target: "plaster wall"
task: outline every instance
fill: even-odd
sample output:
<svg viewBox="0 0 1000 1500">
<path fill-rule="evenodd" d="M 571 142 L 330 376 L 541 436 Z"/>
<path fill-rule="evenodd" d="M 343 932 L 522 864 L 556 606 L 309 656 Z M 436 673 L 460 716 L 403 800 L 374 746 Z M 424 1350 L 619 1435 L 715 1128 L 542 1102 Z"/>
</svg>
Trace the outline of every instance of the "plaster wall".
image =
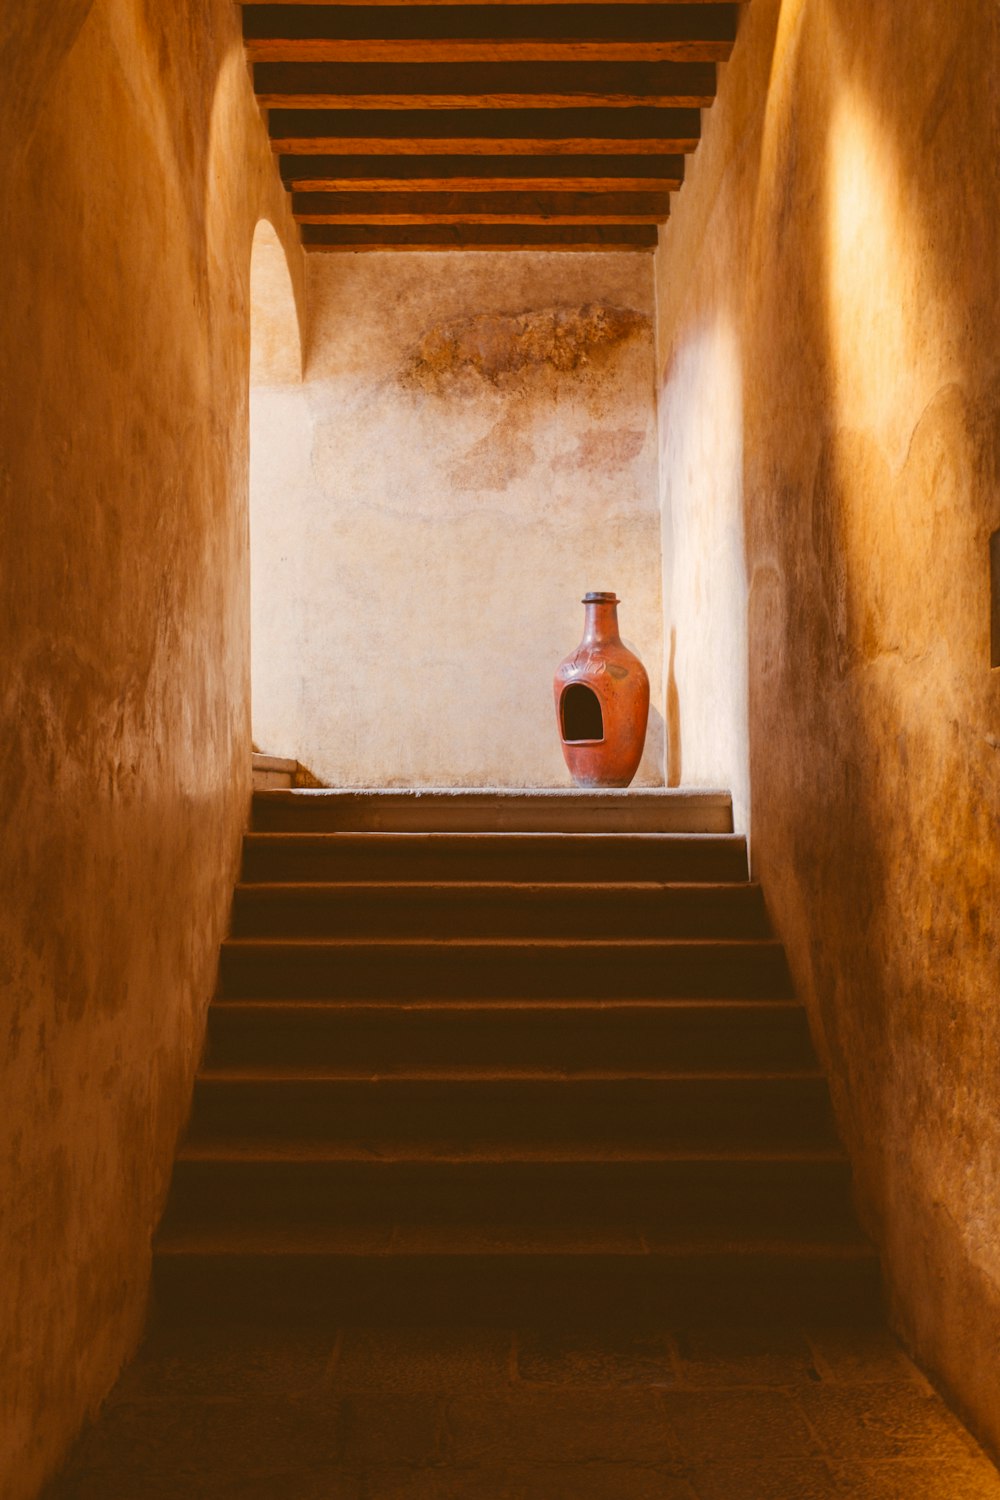
<svg viewBox="0 0 1000 1500">
<path fill-rule="evenodd" d="M 653 709 L 639 784 L 662 784 L 660 529 L 656 484 L 652 260 L 647 255 L 474 253 L 310 257 L 310 339 L 304 384 L 273 376 L 252 393 L 253 710 L 255 740 L 263 751 L 295 757 L 327 785 L 570 785 L 555 730 L 551 675 L 582 635 L 582 593 L 592 588 L 618 591 L 623 635 L 641 655 L 653 683 Z"/>
<path fill-rule="evenodd" d="M 728 773 L 737 789 L 749 786 L 754 861 L 829 1067 L 839 1120 L 855 1164 L 862 1212 L 883 1253 L 893 1316 L 910 1345 L 994 1447 L 1000 1446 L 1000 1019 L 997 996 L 1000 943 L 1000 672 L 990 670 L 988 535 L 1000 525 L 997 401 L 1000 396 L 1000 185 L 997 162 L 1000 11 L 977 0 L 915 7 L 906 0 L 752 0 L 676 210 L 657 251 L 662 497 L 671 545 L 668 631 L 674 633 L 673 712 L 686 782 Z M 734 693 L 717 734 L 696 704 Z M 734 687 L 745 680 L 748 732 L 739 733 Z"/>
<path fill-rule="evenodd" d="M 299 253 L 245 69 L 236 8 L 225 0 L 62 0 L 18 0 L 0 15 L 0 139 L 3 143 L 0 383 L 0 636 L 3 640 L 0 882 L 0 1493 L 8 1500 L 33 1496 L 83 1419 L 107 1392 L 138 1337 L 146 1296 L 151 1241 L 188 1104 L 248 804 L 250 761 L 246 468 L 250 245 L 258 216 L 270 215 L 289 248 L 301 299 Z"/>
</svg>

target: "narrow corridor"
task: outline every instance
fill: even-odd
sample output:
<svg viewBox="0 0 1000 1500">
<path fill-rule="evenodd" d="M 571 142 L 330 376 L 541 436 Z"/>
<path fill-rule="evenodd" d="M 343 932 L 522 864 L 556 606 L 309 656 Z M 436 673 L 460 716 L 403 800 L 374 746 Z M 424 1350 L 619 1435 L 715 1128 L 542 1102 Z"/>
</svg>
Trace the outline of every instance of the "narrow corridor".
<svg viewBox="0 0 1000 1500">
<path fill-rule="evenodd" d="M 298 1500 L 1000 1500 L 1000 1476 L 881 1326 L 876 1258 L 852 1214 L 849 1163 L 838 1141 L 808 1027 L 724 793 L 359 793 L 263 791 L 256 796 L 191 1122 L 155 1246 L 153 1330 L 50 1500 L 158 1500 L 162 1496 Z"/>
</svg>

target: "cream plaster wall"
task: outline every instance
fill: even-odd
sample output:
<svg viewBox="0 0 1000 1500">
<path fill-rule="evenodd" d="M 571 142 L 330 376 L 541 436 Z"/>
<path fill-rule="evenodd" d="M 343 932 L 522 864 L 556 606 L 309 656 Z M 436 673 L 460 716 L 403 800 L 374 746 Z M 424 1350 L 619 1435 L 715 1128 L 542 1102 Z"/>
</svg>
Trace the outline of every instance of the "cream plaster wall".
<svg viewBox="0 0 1000 1500">
<path fill-rule="evenodd" d="M 251 240 L 258 217 L 268 214 L 290 248 L 299 298 L 304 293 L 299 251 L 245 70 L 237 10 L 228 0 L 19 0 L 0 14 L 0 243 L 3 247 L 0 365 L 0 634 L 3 638 L 0 881 L 0 1494 L 7 1500 L 32 1497 L 83 1419 L 107 1392 L 138 1337 L 145 1307 L 151 1244 L 189 1101 L 249 797 L 247 474 L 248 286 Z"/>
<path fill-rule="evenodd" d="M 580 640 L 585 590 L 614 588 L 622 598 L 621 629 L 646 664 L 655 689 L 647 748 L 637 781 L 662 785 L 660 523 L 657 502 L 651 257 L 595 254 L 316 255 L 310 259 L 310 340 L 304 384 L 272 376 L 252 396 L 253 708 L 255 742 L 269 752 L 294 756 L 324 783 L 383 785 L 569 785 L 556 734 L 551 685 L 555 666 Z"/>
<path fill-rule="evenodd" d="M 670 744 L 678 743 L 685 781 L 729 779 L 741 796 L 750 770 L 753 858 L 828 1064 L 841 1127 L 853 1155 L 864 1215 L 883 1253 L 894 1318 L 907 1340 L 994 1447 L 1000 1446 L 1000 968 L 1000 672 L 990 670 L 988 536 L 1000 523 L 1000 174 L 1000 9 L 971 0 L 922 7 L 900 0 L 753 0 L 657 258 L 662 477 L 665 528 L 673 543 L 668 627 L 675 635 Z M 740 735 L 735 707 L 745 679 L 750 733 Z M 718 727 L 698 706 L 724 699 Z"/>
</svg>

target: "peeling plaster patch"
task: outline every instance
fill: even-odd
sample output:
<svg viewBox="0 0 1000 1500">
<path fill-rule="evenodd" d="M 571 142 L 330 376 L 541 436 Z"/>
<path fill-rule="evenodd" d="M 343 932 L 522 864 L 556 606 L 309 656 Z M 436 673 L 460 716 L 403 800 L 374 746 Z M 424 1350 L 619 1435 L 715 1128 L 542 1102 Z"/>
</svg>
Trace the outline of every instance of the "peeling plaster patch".
<svg viewBox="0 0 1000 1500">
<path fill-rule="evenodd" d="M 535 460 L 535 454 L 530 444 L 512 430 L 513 425 L 508 418 L 496 423 L 483 437 L 473 444 L 449 466 L 448 477 L 452 486 L 459 491 L 503 491 L 529 471 Z"/>
<path fill-rule="evenodd" d="M 463 390 L 473 394 L 486 385 L 507 390 L 533 371 L 544 370 L 584 374 L 622 344 L 649 331 L 649 318 L 633 309 L 592 301 L 579 306 L 552 307 L 518 314 L 480 314 L 443 323 L 426 332 L 405 363 L 399 375 L 400 383 L 438 393 Z"/>
<path fill-rule="evenodd" d="M 575 450 L 562 454 L 552 462 L 553 469 L 563 472 L 588 471 L 611 475 L 619 472 L 640 456 L 646 435 L 640 428 L 599 429 L 586 432 L 578 438 Z"/>
</svg>

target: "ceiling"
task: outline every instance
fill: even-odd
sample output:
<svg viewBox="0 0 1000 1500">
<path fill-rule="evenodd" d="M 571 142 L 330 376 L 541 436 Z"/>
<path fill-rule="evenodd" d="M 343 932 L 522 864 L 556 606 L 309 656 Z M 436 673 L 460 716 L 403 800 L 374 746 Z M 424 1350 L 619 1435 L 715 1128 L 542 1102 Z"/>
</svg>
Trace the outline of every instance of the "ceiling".
<svg viewBox="0 0 1000 1500">
<path fill-rule="evenodd" d="M 243 0 L 243 29 L 255 87 L 306 248 L 327 251 L 473 249 L 651 250 L 700 136 L 700 111 L 715 99 L 717 65 L 731 54 L 741 6 L 725 1 L 548 0 L 544 3 L 497 0 L 484 4 L 387 0 L 358 4 Z"/>
</svg>

